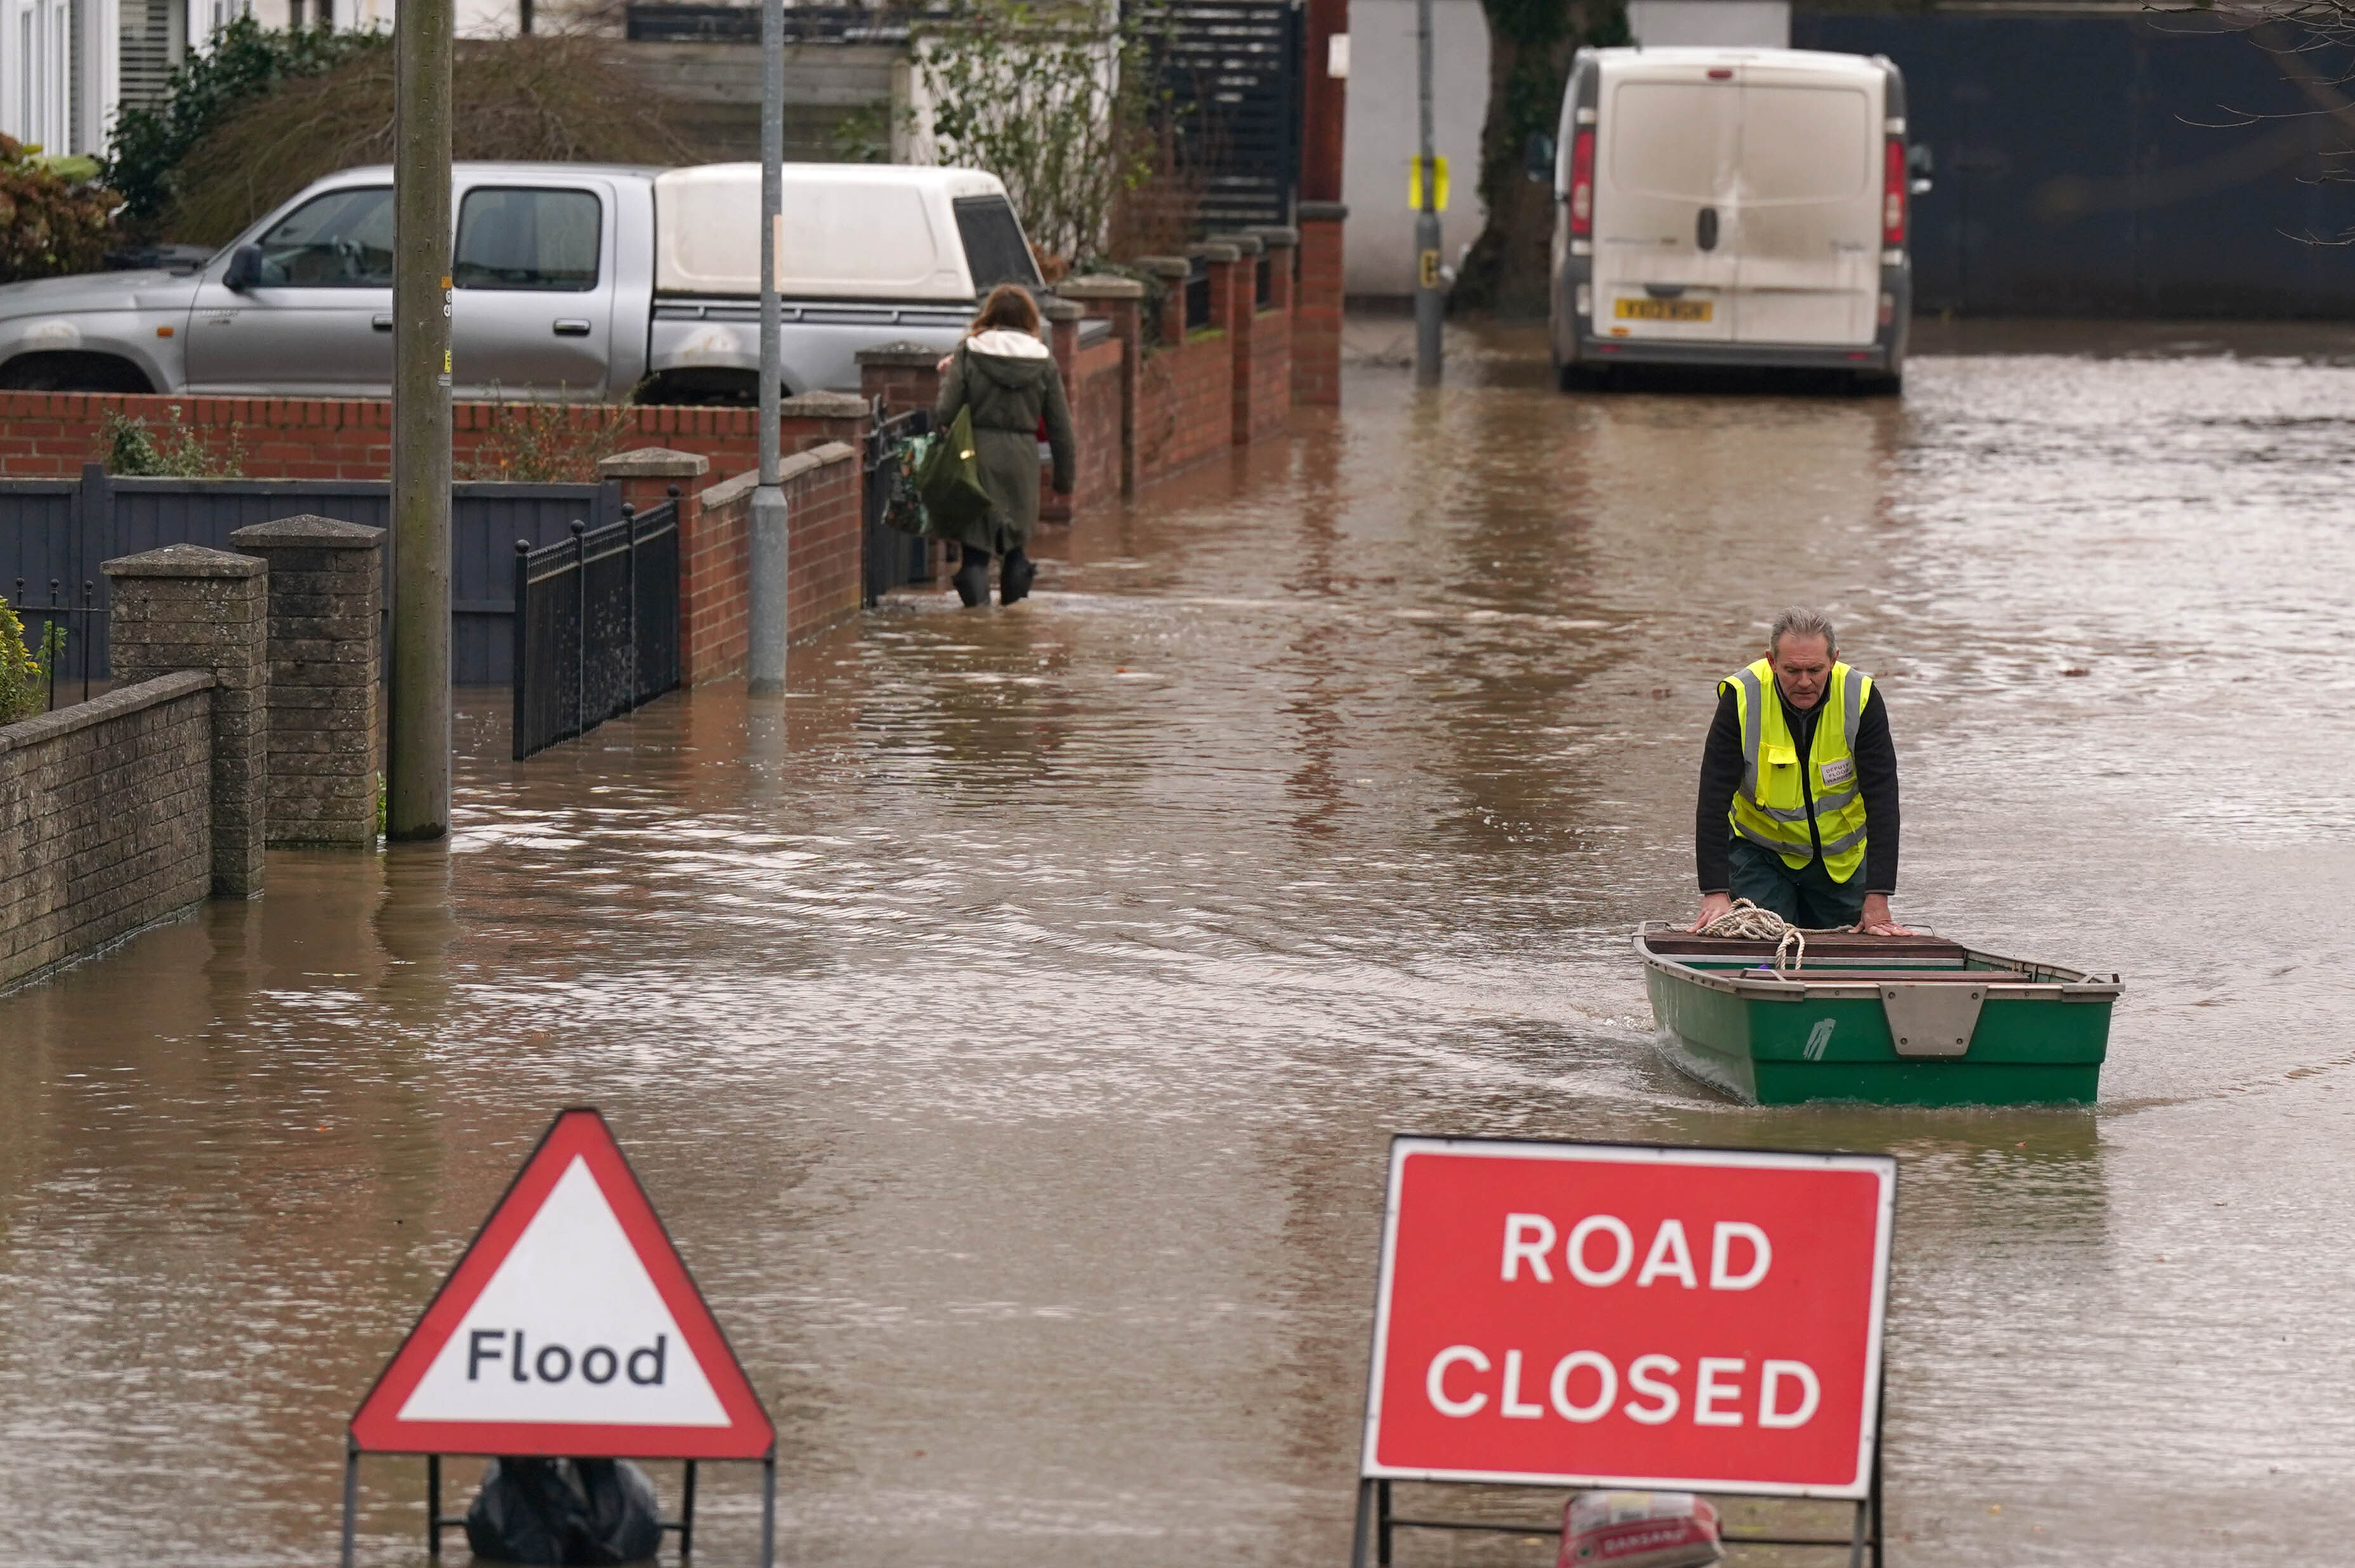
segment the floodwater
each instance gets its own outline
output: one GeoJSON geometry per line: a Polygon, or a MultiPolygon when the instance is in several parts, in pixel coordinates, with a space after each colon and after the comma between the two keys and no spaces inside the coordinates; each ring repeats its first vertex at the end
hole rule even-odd
{"type": "MultiPolygon", "coordinates": [[[[1347,413],[1050,540],[1038,597],[1010,613],[910,597],[794,655],[792,698],[759,706],[723,688],[670,700],[519,766],[495,699],[468,699],[453,840],[374,857],[273,852],[266,898],[183,921],[0,1003],[0,1558],[13,1563],[323,1563],[335,1548],[342,1422],[556,1108],[592,1102],[608,1112],[782,1429],[782,1554],[792,1564],[1298,1564],[1345,1558],[1386,1139],[1396,1130],[1893,1150],[1903,1162],[1889,1350],[1888,1512],[1896,1564],[2335,1563],[2354,1524],[2354,1042],[2351,1039],[2355,546],[2348,503],[2355,380],[2336,343],[2196,329],[1942,336],[1899,401],[1753,394],[1556,396],[1533,336],[1459,335],[1447,390],[1419,398],[1390,358],[1403,325],[1359,323],[1347,413]],[[1661,1065],[1627,932],[1689,907],[1692,779],[1715,677],[1749,658],[1783,601],[1825,601],[1890,699],[1908,806],[1900,915],[1994,946],[2126,975],[2098,1110],[1966,1113],[1732,1107],[1661,1065]]],[[[420,1462],[366,1463],[363,1559],[422,1563],[420,1462]]],[[[699,1557],[749,1562],[756,1516],[751,1471],[708,1473],[699,1557]]],[[[1401,1565],[1551,1563],[1534,1540],[1402,1536],[1401,1565]]]]}

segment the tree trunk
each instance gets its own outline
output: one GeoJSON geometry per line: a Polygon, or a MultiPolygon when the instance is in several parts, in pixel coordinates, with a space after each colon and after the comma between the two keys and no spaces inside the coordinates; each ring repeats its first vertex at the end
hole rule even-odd
{"type": "Polygon", "coordinates": [[[1482,0],[1490,38],[1489,101],[1483,129],[1478,188],[1487,210],[1487,227],[1471,250],[1451,295],[1451,307],[1508,316],[1542,316],[1547,310],[1554,212],[1550,183],[1528,180],[1523,170],[1530,136],[1555,133],[1570,65],[1578,48],[1626,43],[1625,0],[1482,0]]]}

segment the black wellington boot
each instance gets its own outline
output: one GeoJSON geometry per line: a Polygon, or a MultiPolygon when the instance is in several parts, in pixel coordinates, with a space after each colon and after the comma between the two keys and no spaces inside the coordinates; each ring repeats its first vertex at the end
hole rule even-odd
{"type": "Polygon", "coordinates": [[[977,607],[986,603],[988,596],[988,581],[989,555],[969,546],[961,546],[962,563],[951,580],[964,607],[977,607]]]}
{"type": "Polygon", "coordinates": [[[1018,545],[1006,554],[1001,570],[1000,593],[1002,604],[1011,604],[1028,596],[1036,576],[1036,566],[1018,545]]]}

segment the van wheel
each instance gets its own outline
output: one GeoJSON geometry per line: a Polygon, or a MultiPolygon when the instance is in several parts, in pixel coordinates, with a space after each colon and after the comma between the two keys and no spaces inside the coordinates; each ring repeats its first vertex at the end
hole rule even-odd
{"type": "Polygon", "coordinates": [[[1877,397],[1900,395],[1902,390],[1902,373],[1856,372],[1852,375],[1850,383],[1851,390],[1858,395],[1877,397]]]}
{"type": "Polygon", "coordinates": [[[1596,391],[1607,389],[1612,384],[1612,368],[1573,363],[1557,367],[1558,386],[1562,392],[1596,391]]]}

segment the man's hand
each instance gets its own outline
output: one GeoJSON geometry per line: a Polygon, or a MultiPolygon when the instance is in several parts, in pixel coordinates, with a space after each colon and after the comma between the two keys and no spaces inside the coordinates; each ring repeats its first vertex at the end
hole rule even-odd
{"type": "Polygon", "coordinates": [[[1732,901],[1728,892],[1720,891],[1706,894],[1698,918],[1689,930],[1695,933],[1700,932],[1716,920],[1731,912],[1732,908],[1732,901]]]}
{"type": "Polygon", "coordinates": [[[1911,930],[1897,923],[1890,911],[1886,895],[1880,893],[1867,893],[1857,930],[1866,933],[1889,936],[1902,936],[1914,934],[1911,930]]]}

